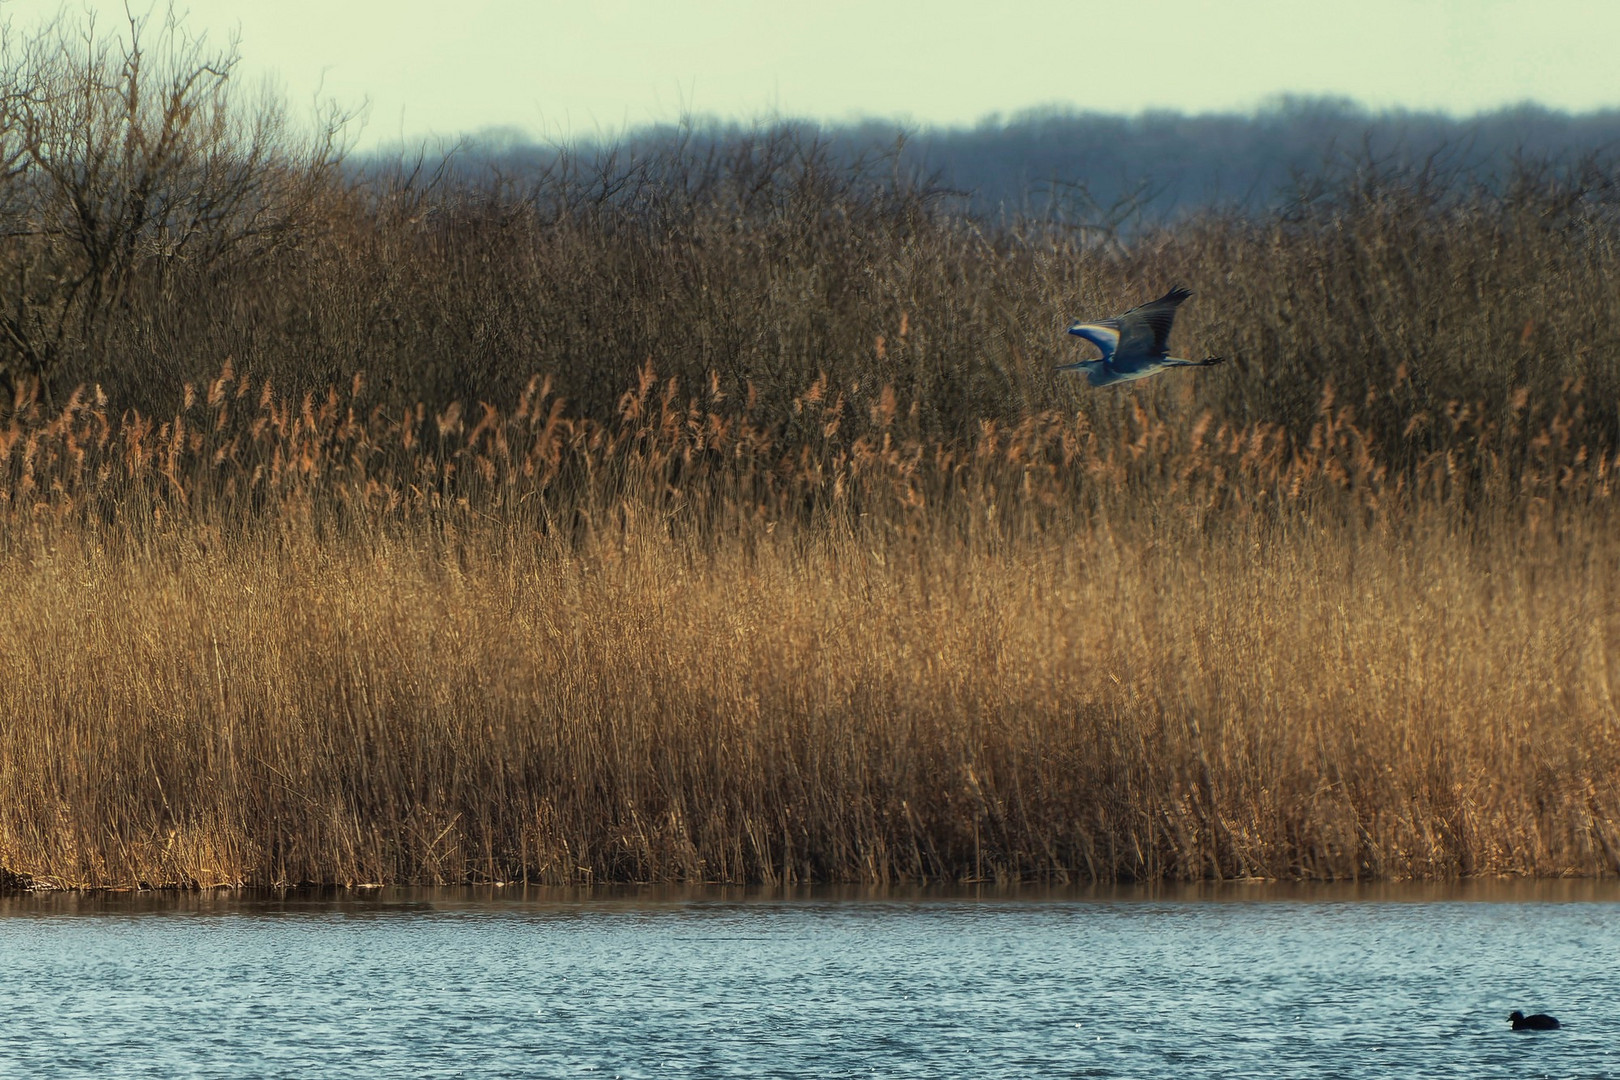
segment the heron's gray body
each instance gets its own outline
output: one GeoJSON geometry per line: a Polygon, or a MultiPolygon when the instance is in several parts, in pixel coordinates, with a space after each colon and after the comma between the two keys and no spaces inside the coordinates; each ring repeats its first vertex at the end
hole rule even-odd
{"type": "Polygon", "coordinates": [[[1189,290],[1177,285],[1159,299],[1133,308],[1117,317],[1094,322],[1075,321],[1067,332],[1092,342],[1102,352],[1101,358],[1057,366],[1057,371],[1084,370],[1089,383],[1095,387],[1143,378],[1169,367],[1209,366],[1220,363],[1223,358],[1213,357],[1198,361],[1169,357],[1168,340],[1177,307],[1191,295],[1189,290]]]}

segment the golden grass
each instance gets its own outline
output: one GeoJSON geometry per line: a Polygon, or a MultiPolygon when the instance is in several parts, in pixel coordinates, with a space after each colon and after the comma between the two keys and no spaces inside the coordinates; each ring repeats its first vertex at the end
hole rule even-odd
{"type": "Polygon", "coordinates": [[[815,430],[786,443],[745,411],[708,411],[648,377],[623,399],[616,427],[567,420],[535,388],[511,414],[364,416],[342,395],[300,403],[222,383],[198,390],[168,422],[112,418],[85,393],[54,417],[20,402],[6,441],[0,620],[0,868],[52,885],[683,881],[1444,877],[1467,874],[1592,874],[1620,870],[1620,736],[1610,690],[1618,628],[1610,462],[1537,429],[1472,438],[1479,452],[1395,474],[1370,458],[1351,417],[1328,401],[1309,441],[1138,414],[1132,429],[1106,441],[1080,417],[1036,416],[1009,432],[985,424],[974,444],[922,446],[888,439],[883,405],[857,416],[815,386],[799,400],[815,430]]]}
{"type": "Polygon", "coordinates": [[[53,22],[0,58],[24,141],[0,191],[14,225],[0,241],[0,388],[0,667],[0,884],[368,882],[1440,876],[1619,871],[1613,661],[1620,443],[1620,184],[1597,160],[1558,169],[1523,160],[1494,187],[1365,160],[1300,179],[1299,197],[1250,215],[1209,211],[1102,246],[1060,221],[964,218],[889,160],[852,162],[795,125],[590,160],[566,154],[527,178],[440,167],[340,170],[342,116],[300,146],[275,108],[231,105],[229,50],[215,56],[169,21],[143,44],[53,22]],[[1076,349],[1061,327],[1146,300],[1179,279],[1198,291],[1176,325],[1176,349],[1229,356],[1228,367],[1097,395],[1049,373],[1076,349]]]}

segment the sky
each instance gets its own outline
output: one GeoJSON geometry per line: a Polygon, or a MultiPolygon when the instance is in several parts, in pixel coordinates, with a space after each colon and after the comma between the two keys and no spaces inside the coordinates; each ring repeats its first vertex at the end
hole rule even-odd
{"type": "MultiPolygon", "coordinates": [[[[740,0],[175,0],[186,28],[221,44],[238,34],[245,74],[276,79],[296,111],[327,97],[366,113],[358,145],[507,128],[545,139],[584,137],[699,115],[751,121],[783,116],[834,121],[880,117],[922,126],[971,124],[986,116],[1048,106],[1125,113],[1161,108],[1200,112],[1250,109],[1282,94],[1347,96],[1368,106],[1470,113],[1528,100],[1571,111],[1620,106],[1620,0],[1355,0],[1337,5],[1310,0],[926,0],[818,0],[812,5],[740,0]]],[[[123,0],[0,0],[14,34],[58,12],[94,12],[103,27],[124,19],[123,0]]],[[[138,14],[150,0],[130,0],[138,14]]]]}

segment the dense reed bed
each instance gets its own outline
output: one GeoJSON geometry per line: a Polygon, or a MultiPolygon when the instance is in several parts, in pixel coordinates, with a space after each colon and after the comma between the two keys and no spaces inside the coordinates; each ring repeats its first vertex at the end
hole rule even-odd
{"type": "Polygon", "coordinates": [[[1558,439],[1565,418],[1475,430],[1473,444],[1511,449],[1398,473],[1373,459],[1349,409],[1325,397],[1308,437],[1137,413],[1120,437],[1102,437],[1083,415],[1040,415],[958,445],[893,438],[903,399],[854,414],[813,384],[796,401],[814,435],[771,436],[742,402],[690,395],[647,371],[606,425],[570,415],[536,383],[511,412],[367,410],[363,385],[298,400],[229,373],[186,394],[186,408],[162,421],[109,416],[88,392],[54,415],[21,400],[5,438],[0,630],[0,867],[40,884],[714,880],[759,881],[1431,876],[1617,871],[1620,745],[1610,688],[1616,632],[1611,457],[1558,439]]]}
{"type": "Polygon", "coordinates": [[[1490,183],[1372,159],[1339,162],[1250,214],[1206,210],[1166,227],[1099,230],[1080,220],[970,217],[895,157],[848,161],[803,128],[562,153],[522,176],[462,160],[346,166],[341,113],[304,136],[278,103],[235,94],[235,55],[136,19],[117,40],[59,24],[32,38],[0,28],[0,882],[66,885],[487,881],[1321,878],[1620,872],[1614,667],[1620,407],[1620,186],[1603,162],[1521,163],[1490,183]],[[1175,326],[1178,351],[1227,355],[1229,365],[1098,394],[1051,375],[1068,317],[1111,315],[1179,280],[1196,290],[1175,326]]]}

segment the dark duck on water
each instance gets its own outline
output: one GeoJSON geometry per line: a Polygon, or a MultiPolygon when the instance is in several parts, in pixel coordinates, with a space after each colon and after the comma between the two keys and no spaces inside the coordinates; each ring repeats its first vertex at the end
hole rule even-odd
{"type": "Polygon", "coordinates": [[[1550,1030],[1557,1029],[1561,1026],[1558,1020],[1547,1014],[1539,1013],[1526,1016],[1521,1011],[1515,1010],[1510,1014],[1509,1019],[1513,1030],[1550,1030]]]}

